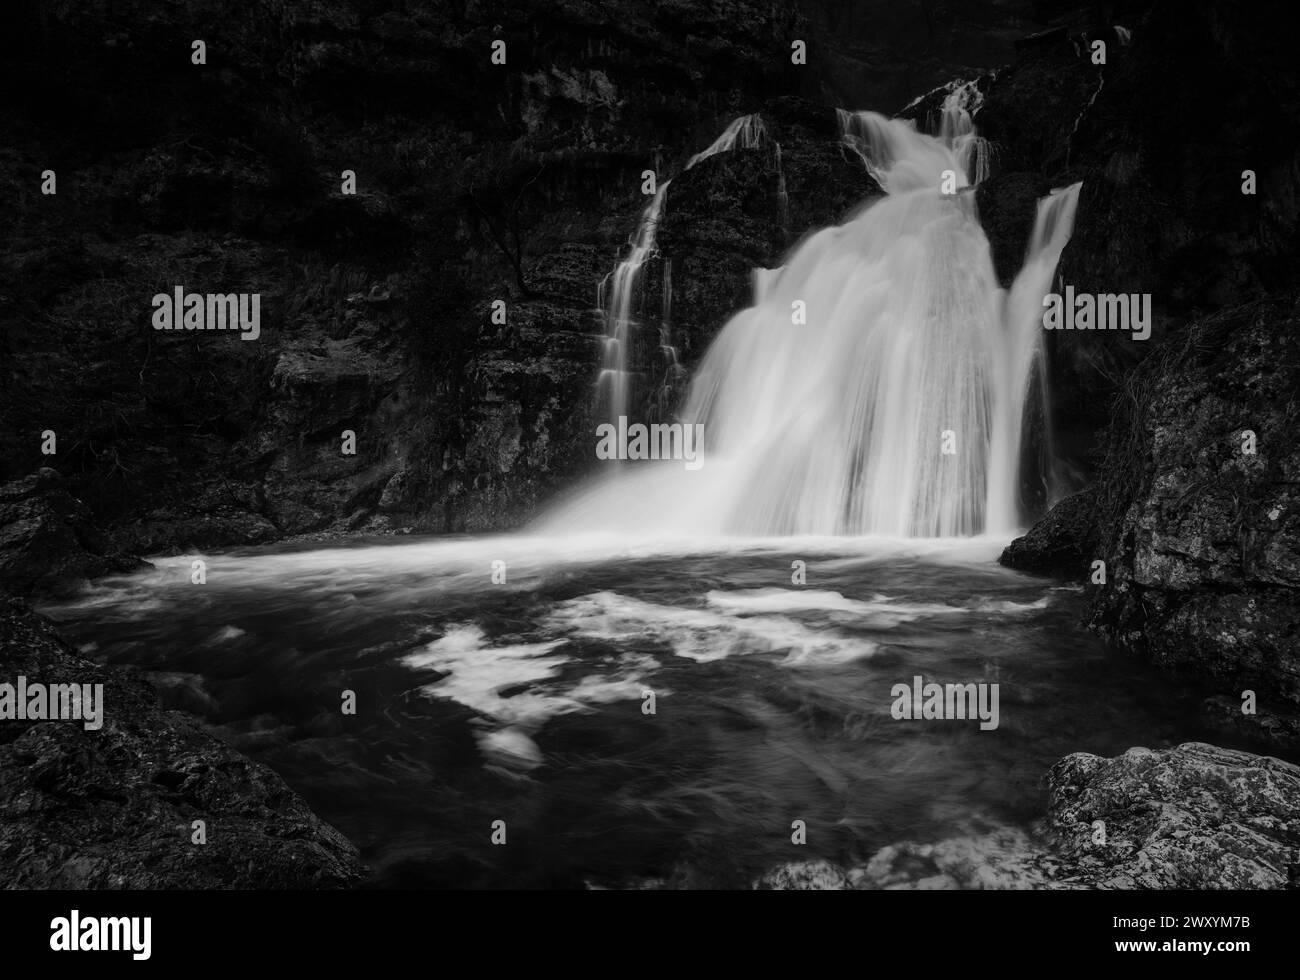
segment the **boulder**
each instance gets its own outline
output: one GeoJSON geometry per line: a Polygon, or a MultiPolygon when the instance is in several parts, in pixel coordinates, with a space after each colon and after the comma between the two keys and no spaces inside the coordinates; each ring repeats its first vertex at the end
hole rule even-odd
{"type": "Polygon", "coordinates": [[[341,888],[356,885],[367,873],[354,846],[335,829],[318,818],[276,774],[209,735],[190,716],[161,709],[151,687],[129,669],[99,665],[86,660],[59,638],[50,623],[18,599],[0,597],[0,683],[103,685],[101,728],[90,730],[77,720],[0,720],[0,844],[6,887],[33,889],[262,889],[341,888]],[[193,842],[201,820],[206,843],[193,842]]]}
{"type": "Polygon", "coordinates": [[[1078,752],[1060,760],[1045,776],[1050,796],[1048,816],[1032,828],[998,827],[977,834],[929,843],[903,842],[881,848],[865,865],[844,868],[824,860],[775,867],[755,883],[755,888],[962,889],[1276,889],[1300,887],[1296,842],[1300,834],[1300,767],[1278,759],[1201,743],[1186,743],[1160,752],[1136,747],[1113,759],[1078,752]]]}
{"type": "Polygon", "coordinates": [[[1060,501],[1024,535],[1015,539],[1001,554],[999,562],[1005,566],[1025,571],[1080,579],[1087,573],[1091,563],[1097,556],[1099,535],[1094,518],[1095,493],[1089,489],[1071,495],[1060,501]]]}
{"type": "Polygon", "coordinates": [[[90,577],[133,568],[142,563],[112,550],[93,528],[88,508],[69,492],[66,482],[56,470],[45,467],[24,478],[0,485],[0,588],[21,594],[37,591],[67,591],[90,577]]]}
{"type": "Polygon", "coordinates": [[[1300,307],[1292,298],[1257,301],[1197,322],[1183,342],[1141,365],[1110,434],[1097,495],[1097,524],[1109,575],[1092,602],[1091,625],[1105,636],[1162,664],[1188,669],[1241,706],[1245,689],[1256,691],[1260,713],[1300,714],[1300,447],[1295,440],[1300,414],[1294,393],[1300,385],[1300,307]]]}

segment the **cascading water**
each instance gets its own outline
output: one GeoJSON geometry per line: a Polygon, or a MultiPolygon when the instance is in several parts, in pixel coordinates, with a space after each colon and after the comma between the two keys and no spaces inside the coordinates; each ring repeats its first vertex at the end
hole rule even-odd
{"type": "Polygon", "coordinates": [[[895,537],[945,537],[1009,531],[1018,524],[1018,471],[1024,403],[1041,343],[1041,300],[1072,228],[1078,183],[1041,200],[1026,260],[1009,293],[998,286],[988,243],[977,217],[972,186],[987,173],[987,149],[971,122],[972,85],[950,89],[935,136],[919,133],[912,123],[869,112],[840,113],[842,133],[886,193],[850,221],[811,236],[791,254],[783,267],[755,275],[755,305],[737,314],[718,335],[697,370],[682,420],[703,425],[707,465],[695,472],[664,461],[595,485],[547,519],[544,526],[559,532],[626,527],[630,517],[646,533],[694,535],[879,535],[895,537]]]}
{"type": "MultiPolygon", "coordinates": [[[[609,418],[616,419],[627,414],[629,399],[628,351],[635,293],[642,267],[654,254],[658,226],[662,218],[670,181],[664,181],[658,188],[641,216],[636,232],[629,242],[631,249],[598,288],[598,303],[604,318],[606,331],[599,384],[609,418]]],[[[751,113],[734,119],[711,145],[688,160],[684,170],[689,170],[701,161],[716,154],[730,151],[737,146],[744,148],[757,148],[767,137],[761,117],[751,113]]]]}
{"type": "MultiPolygon", "coordinates": [[[[977,883],[1006,871],[1006,841],[1031,829],[999,823],[1042,806],[1032,779],[1069,752],[1115,754],[1156,734],[1173,744],[1203,737],[1193,715],[1205,692],[1168,680],[1072,626],[1087,609],[1083,586],[1023,575],[995,563],[1005,539],[937,537],[1007,528],[1014,520],[1022,412],[1041,342],[1041,302],[1073,224],[1078,184],[1041,201],[1023,268],[1009,291],[999,290],[971,191],[988,162],[971,122],[979,92],[951,85],[933,137],[871,113],[843,114],[843,135],[888,192],[842,226],[811,236],[777,269],[754,269],[754,303],[728,323],[698,369],[685,416],[706,426],[705,467],[672,462],[625,467],[530,533],[400,537],[170,555],[42,605],[86,657],[144,670],[167,707],[198,714],[206,729],[273,768],[367,856],[370,888],[742,887],[793,858],[784,828],[796,813],[810,824],[806,858],[842,866],[901,841],[957,842],[977,883]],[[949,687],[993,688],[993,717],[898,718],[893,689],[921,674],[949,687]],[[511,847],[489,846],[498,821],[509,824],[511,847]],[[1010,694],[1000,730],[996,694],[999,679],[1010,694]],[[949,168],[961,190],[942,195],[939,176],[949,168]],[[859,533],[934,537],[864,541],[859,533]],[[192,576],[201,556],[207,572],[201,589],[192,576]]],[[[666,184],[645,211],[630,254],[607,281],[609,391],[626,402],[626,340],[641,264],[652,255],[666,184]]],[[[934,887],[933,867],[871,859],[857,885],[934,887]]],[[[745,117],[693,161],[763,137],[757,117],[745,117]]],[[[672,346],[672,282],[691,270],[665,262],[661,345],[672,346]]],[[[781,212],[787,205],[775,141],[781,212]]]]}
{"type": "MultiPolygon", "coordinates": [[[[998,403],[997,437],[991,445],[989,531],[1004,531],[1017,527],[1017,474],[1021,448],[1023,413],[1036,361],[1041,365],[1042,348],[1042,299],[1048,290],[1061,254],[1073,227],[1080,185],[1076,184],[1055,191],[1039,202],[1026,259],[1007,296],[1005,318],[1006,329],[1005,358],[1000,365],[1005,394],[998,403]]],[[[1046,378],[1041,376],[1044,419],[1049,419],[1046,378]]]]}

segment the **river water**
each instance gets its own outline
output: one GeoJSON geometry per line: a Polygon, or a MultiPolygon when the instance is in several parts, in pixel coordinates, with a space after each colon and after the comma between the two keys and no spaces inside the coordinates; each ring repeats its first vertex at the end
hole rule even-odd
{"type": "Polygon", "coordinates": [[[742,887],[776,864],[819,857],[852,864],[899,840],[930,841],[1001,825],[1025,825],[1043,814],[1042,776],[1054,761],[1075,750],[1111,755],[1138,744],[1155,748],[1207,736],[1194,727],[1198,692],[1113,650],[1080,628],[1086,585],[1025,576],[995,564],[1004,539],[902,540],[855,538],[716,539],[645,544],[598,537],[513,536],[385,540],[328,548],[283,548],[206,555],[206,584],[192,583],[192,555],[157,560],[152,571],[98,581],[79,597],[43,607],[93,659],[144,669],[168,705],[196,713],[215,734],[271,767],[362,850],[376,887],[632,887],[657,882],[698,887],[742,887]],[[891,689],[920,675],[926,682],[999,685],[998,727],[983,731],[977,719],[895,719],[891,689]],[[795,820],[806,824],[806,844],[790,841],[795,820]],[[505,845],[491,843],[495,821],[504,821],[505,845]]]}

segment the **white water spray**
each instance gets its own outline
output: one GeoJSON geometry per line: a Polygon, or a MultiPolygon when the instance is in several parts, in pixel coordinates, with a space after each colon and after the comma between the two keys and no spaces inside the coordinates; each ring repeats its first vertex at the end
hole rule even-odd
{"type": "MultiPolygon", "coordinates": [[[[642,213],[636,232],[629,242],[631,248],[628,254],[602,282],[598,290],[598,305],[603,313],[606,331],[599,384],[610,421],[627,414],[630,390],[628,354],[634,299],[641,271],[646,261],[656,254],[655,245],[658,227],[662,218],[670,181],[663,181],[642,213]]],[[[752,113],[733,120],[711,145],[689,159],[684,170],[688,170],[703,160],[736,147],[753,148],[760,146],[767,137],[761,117],[752,113]]]]}
{"type": "Polygon", "coordinates": [[[1018,524],[1018,475],[1024,404],[1041,346],[1041,300],[1072,228],[1078,183],[1041,200],[1026,260],[1009,293],[997,284],[987,240],[977,218],[973,188],[987,171],[987,149],[971,124],[972,85],[950,89],[935,137],[917,132],[912,123],[867,112],[840,114],[843,135],[887,194],[842,226],[825,229],[804,241],[781,268],[755,274],[755,305],[736,314],[716,338],[697,370],[682,420],[705,425],[705,467],[694,473],[670,466],[637,468],[592,486],[544,522],[557,534],[635,526],[642,534],[857,535],[947,537],[1009,532],[1018,524]],[[958,193],[941,193],[945,171],[952,171],[958,193]],[[791,315],[803,303],[806,324],[791,315]]]}

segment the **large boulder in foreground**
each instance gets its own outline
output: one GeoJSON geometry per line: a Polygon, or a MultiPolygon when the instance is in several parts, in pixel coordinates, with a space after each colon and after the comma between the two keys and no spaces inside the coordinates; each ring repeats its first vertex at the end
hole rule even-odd
{"type": "Polygon", "coordinates": [[[161,710],[149,685],[125,668],[99,666],[82,658],[58,637],[49,623],[20,600],[0,597],[0,683],[103,685],[101,728],[87,731],[82,721],[0,719],[0,880],[8,888],[111,889],[220,889],[341,888],[358,883],[366,872],[353,845],[336,830],[315,816],[275,773],[211,737],[186,715],[161,710]],[[206,844],[193,843],[194,821],[205,821],[206,844]]]}
{"type": "Polygon", "coordinates": [[[1161,752],[1135,748],[1112,760],[1078,752],[1059,761],[1048,774],[1051,788],[1050,821],[1065,862],[1060,880],[1101,888],[1179,888],[1196,889],[1281,888],[1295,885],[1296,844],[1300,839],[1300,767],[1278,759],[1199,743],[1188,743],[1161,752]]]}
{"type": "Polygon", "coordinates": [[[1029,830],[1004,826],[979,835],[923,844],[906,842],[881,848],[866,865],[844,869],[824,860],[789,864],[769,871],[753,887],[768,889],[1276,889],[1300,887],[1295,843],[1300,839],[1300,767],[1277,759],[1200,743],[1188,743],[1158,752],[1136,747],[1111,760],[1080,752],[1063,758],[1047,773],[1050,801],[1047,819],[1029,830]]]}

